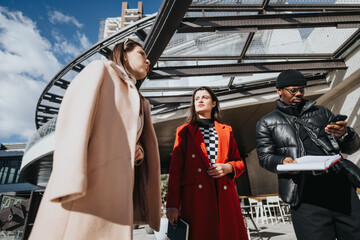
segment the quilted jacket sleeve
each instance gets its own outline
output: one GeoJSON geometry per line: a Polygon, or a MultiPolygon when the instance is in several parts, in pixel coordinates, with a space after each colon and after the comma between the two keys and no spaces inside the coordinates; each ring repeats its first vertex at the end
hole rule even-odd
{"type": "Polygon", "coordinates": [[[265,121],[260,120],[257,124],[256,127],[256,136],[257,152],[260,166],[272,172],[277,173],[277,172],[276,168],[278,164],[282,164],[283,160],[286,156],[277,155],[276,152],[276,144],[272,138],[271,130],[267,125],[265,121]]]}

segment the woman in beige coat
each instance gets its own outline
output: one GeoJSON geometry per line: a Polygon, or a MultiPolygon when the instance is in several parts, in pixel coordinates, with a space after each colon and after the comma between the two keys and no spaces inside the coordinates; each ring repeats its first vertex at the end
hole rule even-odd
{"type": "Polygon", "coordinates": [[[139,93],[135,85],[136,80],[145,78],[149,68],[149,62],[143,49],[140,44],[132,40],[127,40],[116,45],[107,62],[99,61],[94,61],[84,68],[72,82],[67,90],[62,103],[57,120],[53,170],[39,209],[35,223],[29,238],[36,240],[67,239],[85,240],[94,239],[117,239],[121,240],[132,239],[132,224],[143,224],[147,223],[154,229],[158,231],[160,226],[161,207],[160,194],[160,165],[157,141],[150,117],[150,105],[139,93]]]}

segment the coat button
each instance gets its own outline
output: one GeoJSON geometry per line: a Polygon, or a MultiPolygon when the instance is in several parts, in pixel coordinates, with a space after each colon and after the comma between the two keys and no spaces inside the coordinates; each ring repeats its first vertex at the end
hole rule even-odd
{"type": "Polygon", "coordinates": [[[192,158],[195,158],[195,154],[192,154],[192,158]]]}
{"type": "Polygon", "coordinates": [[[201,183],[200,185],[199,183],[198,188],[201,189],[202,187],[201,183]]]}
{"type": "Polygon", "coordinates": [[[200,168],[198,168],[198,172],[201,172],[203,170],[200,168]]]}
{"type": "Polygon", "coordinates": [[[223,189],[226,190],[227,188],[227,186],[224,186],[223,189]]]}

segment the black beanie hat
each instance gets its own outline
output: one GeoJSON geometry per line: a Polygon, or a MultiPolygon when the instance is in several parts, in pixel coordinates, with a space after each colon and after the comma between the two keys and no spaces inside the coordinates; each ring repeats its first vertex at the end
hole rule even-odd
{"type": "Polygon", "coordinates": [[[289,86],[299,86],[306,85],[306,80],[302,73],[296,70],[290,69],[289,69],[281,72],[277,78],[276,84],[276,88],[280,88],[279,89],[289,86]]]}

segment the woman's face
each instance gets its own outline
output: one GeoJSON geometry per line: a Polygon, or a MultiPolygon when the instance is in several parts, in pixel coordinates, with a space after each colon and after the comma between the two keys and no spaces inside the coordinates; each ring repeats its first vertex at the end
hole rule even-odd
{"type": "Polygon", "coordinates": [[[127,70],[128,71],[134,76],[136,80],[139,80],[145,78],[149,70],[149,66],[150,62],[146,57],[146,53],[145,52],[140,46],[136,46],[133,50],[126,53],[125,58],[125,66],[127,70]]]}
{"type": "Polygon", "coordinates": [[[211,112],[214,106],[215,108],[216,104],[216,101],[212,101],[211,95],[205,90],[198,90],[195,94],[194,98],[195,110],[199,115],[200,118],[211,118],[211,112]]]}

